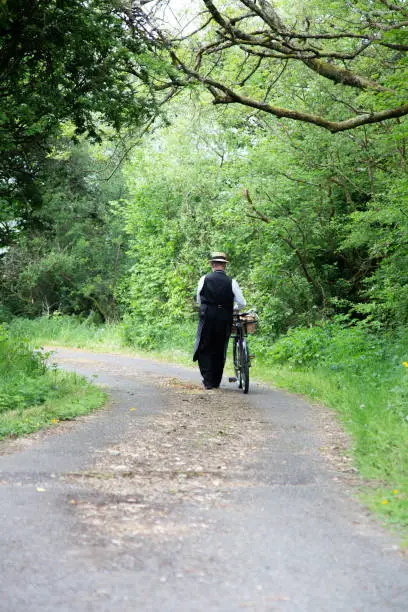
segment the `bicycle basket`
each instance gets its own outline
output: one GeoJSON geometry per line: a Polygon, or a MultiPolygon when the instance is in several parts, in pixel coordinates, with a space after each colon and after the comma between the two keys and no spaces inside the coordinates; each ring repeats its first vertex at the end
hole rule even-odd
{"type": "Polygon", "coordinates": [[[237,323],[238,317],[243,329],[245,335],[250,334],[254,334],[256,330],[256,326],[258,322],[258,314],[250,312],[245,314],[234,315],[231,333],[236,336],[237,332],[237,323]]]}
{"type": "Polygon", "coordinates": [[[256,330],[256,325],[258,322],[258,318],[256,314],[249,313],[251,314],[242,315],[241,317],[241,321],[243,325],[246,334],[254,334],[256,330]]]}

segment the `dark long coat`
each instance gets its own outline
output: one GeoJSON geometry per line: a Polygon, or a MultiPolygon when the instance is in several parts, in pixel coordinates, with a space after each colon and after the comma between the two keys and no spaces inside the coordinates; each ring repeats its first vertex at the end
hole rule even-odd
{"type": "Polygon", "coordinates": [[[226,276],[224,272],[221,272],[223,278],[228,279],[228,283],[223,282],[220,287],[220,282],[219,272],[214,272],[206,277],[201,294],[202,300],[200,307],[198,324],[194,349],[193,361],[198,361],[198,351],[200,346],[206,338],[206,334],[207,330],[213,329],[215,322],[220,333],[223,337],[223,341],[225,345],[225,352],[231,331],[233,307],[233,295],[231,287],[232,279],[226,276]],[[214,301],[214,296],[219,299],[215,301],[221,301],[223,304],[209,303],[214,301]]]}

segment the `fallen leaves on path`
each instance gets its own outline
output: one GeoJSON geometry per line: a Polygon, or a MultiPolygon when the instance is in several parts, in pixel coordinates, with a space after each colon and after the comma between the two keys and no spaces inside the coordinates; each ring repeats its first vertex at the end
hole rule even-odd
{"type": "Polygon", "coordinates": [[[264,443],[267,432],[254,408],[250,408],[244,395],[234,390],[219,390],[212,392],[203,392],[202,387],[172,378],[159,380],[159,386],[166,397],[167,410],[149,418],[145,424],[130,427],[128,438],[120,444],[98,453],[95,464],[90,471],[70,476],[83,484],[84,494],[75,506],[85,523],[103,531],[107,537],[124,538],[143,536],[166,538],[190,533],[209,527],[204,516],[206,508],[216,505],[225,505],[232,488],[251,485],[249,474],[257,449],[264,443]],[[197,510],[189,514],[184,511],[187,505],[197,510]]]}

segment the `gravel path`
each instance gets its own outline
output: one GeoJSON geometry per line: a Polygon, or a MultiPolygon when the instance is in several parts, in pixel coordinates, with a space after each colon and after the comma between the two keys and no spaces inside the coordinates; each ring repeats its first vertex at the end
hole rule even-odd
{"type": "Polygon", "coordinates": [[[358,479],[346,454],[347,440],[329,410],[303,402],[300,398],[261,386],[252,386],[247,397],[227,382],[218,390],[202,391],[197,371],[133,357],[59,349],[53,359],[63,367],[92,376],[109,390],[111,400],[105,409],[22,440],[0,443],[0,610],[6,612],[59,611],[122,612],[291,611],[308,612],[408,610],[408,566],[396,543],[368,514],[354,498],[358,479]]]}

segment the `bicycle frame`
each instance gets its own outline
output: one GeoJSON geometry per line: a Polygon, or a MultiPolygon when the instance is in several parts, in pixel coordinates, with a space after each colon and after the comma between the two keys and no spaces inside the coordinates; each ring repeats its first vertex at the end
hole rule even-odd
{"type": "Polygon", "coordinates": [[[230,381],[236,381],[239,388],[243,390],[244,393],[248,393],[249,387],[249,369],[251,365],[249,355],[249,351],[245,334],[245,326],[244,322],[240,317],[240,313],[234,313],[234,324],[235,330],[233,336],[233,356],[235,379],[230,379],[230,381]]]}

